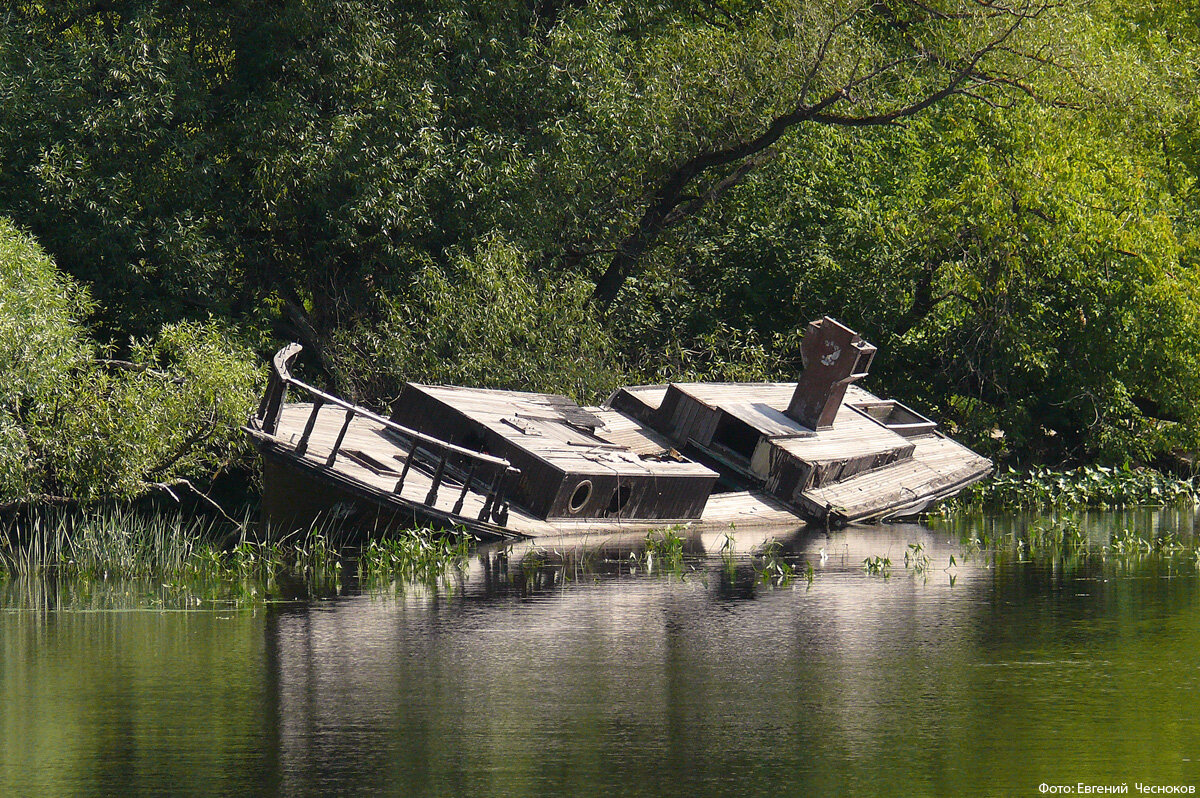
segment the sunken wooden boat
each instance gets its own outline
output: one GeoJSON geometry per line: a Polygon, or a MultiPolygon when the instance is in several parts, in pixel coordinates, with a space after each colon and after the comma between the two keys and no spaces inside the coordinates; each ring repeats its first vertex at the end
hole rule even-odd
{"type": "Polygon", "coordinates": [[[292,343],[275,356],[267,392],[245,429],[263,456],[263,515],[275,527],[294,527],[333,518],[378,529],[423,525],[464,529],[486,539],[645,530],[681,523],[716,529],[771,526],[789,529],[810,522],[838,525],[912,515],[989,474],[992,462],[938,432],[936,423],[894,400],[882,399],[853,384],[866,375],[876,349],[853,331],[828,316],[809,325],[801,348],[805,366],[798,383],[679,383],[618,389],[602,407],[583,407],[559,395],[408,383],[386,417],[321,391],[291,375],[290,364],[302,348],[292,343]]]}

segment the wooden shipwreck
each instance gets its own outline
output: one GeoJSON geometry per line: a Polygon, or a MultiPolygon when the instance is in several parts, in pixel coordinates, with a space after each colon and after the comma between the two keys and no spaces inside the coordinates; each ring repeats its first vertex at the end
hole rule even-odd
{"type": "Polygon", "coordinates": [[[679,383],[618,389],[602,407],[580,407],[565,396],[407,383],[386,417],[322,392],[290,375],[289,364],[301,349],[294,343],[275,355],[269,387],[246,429],[264,457],[263,515],[276,526],[306,524],[331,514],[374,526],[432,525],[464,528],[486,538],[657,528],[680,522],[715,527],[775,526],[794,527],[809,521],[842,524],[913,514],[990,473],[991,462],[939,433],[934,422],[895,401],[878,398],[854,384],[867,374],[876,349],[851,330],[829,317],[810,323],[801,349],[805,367],[798,383],[679,383]]]}

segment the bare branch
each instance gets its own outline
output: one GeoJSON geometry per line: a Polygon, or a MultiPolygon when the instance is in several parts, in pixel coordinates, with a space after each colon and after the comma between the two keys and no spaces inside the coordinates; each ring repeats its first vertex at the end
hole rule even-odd
{"type": "Polygon", "coordinates": [[[190,481],[184,478],[177,478],[169,482],[149,483],[149,486],[166,492],[176,503],[180,503],[180,498],[172,489],[178,487],[186,487],[196,496],[218,512],[222,517],[231,523],[236,525],[240,522],[228,514],[221,505],[199,489],[190,481]]]}
{"type": "Polygon", "coordinates": [[[217,408],[215,404],[209,415],[208,419],[194,429],[191,434],[180,443],[171,454],[166,457],[157,465],[146,472],[147,478],[152,478],[164,473],[183,458],[198,445],[213,435],[217,428],[217,408]]]}
{"type": "Polygon", "coordinates": [[[802,107],[806,104],[808,91],[820,67],[826,59],[828,48],[837,32],[854,18],[867,5],[862,5],[855,9],[832,25],[823,40],[814,58],[812,66],[806,76],[799,93],[798,106],[802,107]]]}
{"type": "Polygon", "coordinates": [[[138,373],[145,373],[155,377],[168,381],[173,384],[179,385],[184,384],[185,381],[183,377],[175,375],[151,368],[147,365],[124,360],[106,359],[97,359],[96,362],[102,365],[126,371],[138,373]]]}
{"type": "Polygon", "coordinates": [[[7,512],[34,507],[38,505],[73,505],[79,503],[79,499],[75,497],[50,494],[36,494],[26,498],[7,501],[0,504],[0,512],[7,512]]]}
{"type": "Polygon", "coordinates": [[[698,0],[697,7],[692,10],[699,19],[708,24],[726,31],[733,31],[736,19],[731,12],[715,0],[698,0]],[[714,13],[723,16],[724,20],[717,19],[714,13]],[[707,7],[710,13],[705,13],[701,7],[707,7]]]}
{"type": "Polygon", "coordinates": [[[746,159],[732,172],[707,191],[698,196],[691,197],[685,202],[675,207],[663,220],[663,229],[669,229],[700,210],[706,205],[719,198],[743,180],[747,175],[778,153],[772,149],[768,149],[752,157],[746,159]]]}

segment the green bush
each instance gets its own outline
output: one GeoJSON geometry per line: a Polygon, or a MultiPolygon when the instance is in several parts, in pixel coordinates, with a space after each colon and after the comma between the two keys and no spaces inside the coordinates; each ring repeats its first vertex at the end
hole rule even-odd
{"type": "Polygon", "coordinates": [[[131,499],[154,487],[210,477],[237,457],[242,444],[239,430],[258,392],[259,372],[253,355],[235,342],[232,332],[216,322],[165,325],[154,339],[131,342],[129,359],[114,360],[92,338],[84,322],[94,306],[86,290],[58,271],[40,247],[6,220],[0,218],[0,386],[0,506],[49,499],[86,502],[111,498],[131,499]]]}
{"type": "Polygon", "coordinates": [[[507,242],[494,239],[471,255],[458,257],[451,268],[425,267],[405,296],[381,296],[382,320],[374,324],[361,324],[337,337],[332,351],[345,388],[354,395],[380,399],[397,395],[404,381],[563,393],[585,402],[600,400],[621,382],[614,348],[589,302],[590,284],[577,278],[552,279],[532,272],[522,250],[507,242]]]}

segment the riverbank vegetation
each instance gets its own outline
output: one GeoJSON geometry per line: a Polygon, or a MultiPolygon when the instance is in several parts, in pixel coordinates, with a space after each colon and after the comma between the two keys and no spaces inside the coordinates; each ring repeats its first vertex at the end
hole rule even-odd
{"type": "Polygon", "coordinates": [[[336,596],[349,584],[372,589],[445,588],[466,564],[473,540],[465,535],[419,528],[402,537],[364,540],[332,524],[280,535],[257,532],[248,521],[232,524],[222,519],[208,520],[195,514],[135,513],[117,506],[78,512],[42,511],[0,530],[0,591],[12,589],[44,593],[47,584],[68,586],[73,591],[105,585],[140,586],[165,596],[176,594],[239,605],[336,596]]]}
{"type": "Polygon", "coordinates": [[[240,342],[228,323],[218,320],[169,322],[152,337],[131,340],[119,355],[112,344],[98,343],[85,323],[98,309],[88,290],[61,272],[31,239],[0,218],[0,444],[0,511],[28,504],[73,504],[105,499],[132,499],[151,492],[197,491],[192,479],[207,484],[239,458],[239,429],[260,386],[254,354],[240,342]]]}
{"type": "Polygon", "coordinates": [[[707,551],[679,527],[653,532],[625,546],[478,549],[469,536],[420,528],[406,535],[368,538],[333,525],[279,535],[256,533],[250,524],[199,520],[194,514],[132,513],[118,507],[73,514],[50,510],[4,530],[0,537],[0,607],[44,611],[68,608],[254,609],[270,604],[319,601],[347,596],[450,596],[470,591],[521,596],[560,591],[571,583],[624,578],[659,578],[744,597],[764,590],[817,589],[833,574],[860,574],[885,580],[914,579],[924,586],[954,588],[964,574],[1002,566],[1032,568],[1051,579],[1080,572],[1124,577],[1143,572],[1192,578],[1200,567],[1200,543],[1193,531],[1194,507],[1173,513],[1141,507],[1132,512],[1057,509],[1035,513],[979,513],[969,509],[930,520],[918,540],[901,543],[871,533],[810,530],[785,542],[770,538],[739,549],[733,530],[707,551]]]}
{"type": "MultiPolygon", "coordinates": [[[[1154,525],[1127,525],[1112,529],[1099,528],[1085,517],[1075,514],[1065,513],[1034,519],[1025,518],[1009,524],[988,524],[964,517],[948,527],[956,535],[963,550],[956,561],[962,563],[982,559],[993,564],[1033,564],[1049,568],[1056,574],[1073,573],[1087,568],[1102,572],[1122,573],[1134,568],[1149,567],[1163,572],[1163,579],[1173,574],[1193,576],[1200,567],[1200,541],[1191,529],[1180,530],[1154,525]]],[[[945,571],[951,573],[957,562],[945,571]]]]}
{"type": "Polygon", "coordinates": [[[380,407],[409,379],[563,392],[593,402],[619,383],[675,379],[795,379],[804,323],[829,313],[881,348],[868,385],[938,419],[965,442],[1012,465],[1154,465],[1184,472],[1200,440],[1200,239],[1196,234],[1198,20],[1195,11],[1176,3],[937,0],[668,0],[379,3],[372,0],[235,0],[219,4],[15,2],[0,19],[0,231],[0,506],[206,492],[215,478],[246,461],[237,429],[252,407],[265,357],[284,340],[303,342],[308,380],[380,407]]]}
{"type": "Polygon", "coordinates": [[[948,514],[971,509],[1005,512],[1024,510],[1041,511],[1093,508],[1109,509],[1136,506],[1161,506],[1174,505],[1195,507],[1200,501],[1200,488],[1195,477],[1184,478],[1168,475],[1149,468],[1130,469],[1099,466],[1085,466],[1068,470],[1052,470],[1037,466],[1021,473],[1011,468],[1001,469],[989,479],[975,485],[955,498],[943,503],[941,512],[948,514]]]}

